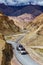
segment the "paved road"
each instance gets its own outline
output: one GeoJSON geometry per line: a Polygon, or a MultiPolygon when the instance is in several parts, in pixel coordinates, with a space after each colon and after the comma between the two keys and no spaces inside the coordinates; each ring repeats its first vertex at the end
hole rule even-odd
{"type": "Polygon", "coordinates": [[[31,58],[28,54],[26,55],[21,55],[16,49],[16,48],[19,44],[20,43],[16,43],[12,41],[7,41],[10,45],[11,43],[14,49],[13,50],[13,51],[18,61],[23,65],[40,65],[38,63],[31,58]]]}

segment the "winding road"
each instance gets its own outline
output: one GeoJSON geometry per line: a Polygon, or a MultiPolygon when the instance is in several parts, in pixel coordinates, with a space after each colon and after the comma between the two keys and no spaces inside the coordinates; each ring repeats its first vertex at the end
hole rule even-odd
{"type": "Polygon", "coordinates": [[[13,53],[14,53],[18,61],[23,65],[40,65],[30,57],[29,54],[25,55],[20,55],[22,54],[18,52],[16,48],[19,44],[19,43],[14,42],[10,40],[6,41],[7,43],[12,44],[12,45],[14,49],[13,48],[13,53]]]}

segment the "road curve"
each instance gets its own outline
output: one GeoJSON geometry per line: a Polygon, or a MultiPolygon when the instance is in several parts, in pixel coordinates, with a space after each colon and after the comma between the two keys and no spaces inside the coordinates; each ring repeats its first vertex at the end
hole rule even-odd
{"type": "Polygon", "coordinates": [[[7,43],[12,44],[13,48],[14,48],[13,51],[18,61],[23,65],[40,65],[38,63],[31,58],[28,54],[26,55],[21,55],[16,49],[16,48],[19,44],[20,43],[16,43],[12,41],[7,41],[7,43]]]}

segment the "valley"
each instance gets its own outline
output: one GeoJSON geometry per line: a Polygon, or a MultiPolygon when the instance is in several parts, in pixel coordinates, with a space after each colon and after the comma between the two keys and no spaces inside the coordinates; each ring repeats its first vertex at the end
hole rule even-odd
{"type": "MultiPolygon", "coordinates": [[[[25,6],[21,7],[20,6],[20,10],[18,6],[17,11],[15,6],[14,9],[15,7],[15,12],[12,6],[11,12],[10,9],[8,8],[9,9],[7,12],[6,10],[6,6],[4,5],[5,10],[4,11],[3,7],[4,6],[0,7],[0,10],[3,10],[1,11],[0,12],[0,65],[16,65],[14,64],[18,65],[16,64],[21,65],[23,64],[18,61],[20,60],[25,57],[23,56],[24,57],[21,56],[23,54],[18,53],[17,49],[15,50],[13,49],[17,46],[15,45],[19,45],[19,44],[23,46],[26,50],[28,52],[28,56],[27,57],[29,56],[29,58],[28,58],[30,62],[33,61],[31,62],[36,62],[36,65],[39,65],[37,64],[42,65],[43,65],[43,10],[40,10],[41,6],[36,5],[34,6],[31,5],[27,6],[23,7],[25,6]],[[16,57],[17,54],[18,56],[16,57]],[[14,42],[14,46],[13,44],[14,42]],[[21,55],[19,56],[19,54],[21,55]],[[16,55],[15,54],[16,52],[16,55]]],[[[22,62],[26,60],[25,59],[23,60],[22,61],[22,62]]],[[[2,5],[1,3],[0,5],[2,5]]],[[[31,65],[31,63],[29,64],[31,65]]]]}

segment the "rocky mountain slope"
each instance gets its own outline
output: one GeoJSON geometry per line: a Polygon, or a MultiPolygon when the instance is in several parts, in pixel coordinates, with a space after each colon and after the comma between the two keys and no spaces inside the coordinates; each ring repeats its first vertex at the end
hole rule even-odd
{"type": "Polygon", "coordinates": [[[11,65],[11,60],[13,56],[13,51],[12,48],[13,50],[12,45],[6,43],[4,39],[4,37],[0,32],[0,65],[11,65]]]}
{"type": "MultiPolygon", "coordinates": [[[[33,44],[32,41],[34,42],[34,44],[37,42],[37,43],[40,43],[42,41],[42,43],[43,43],[43,41],[42,40],[43,40],[43,14],[42,14],[36,17],[32,22],[29,23],[29,25],[28,25],[28,30],[30,30],[30,33],[26,34],[26,36],[24,37],[24,39],[22,40],[23,43],[28,43],[27,46],[29,43],[32,43],[33,44]],[[38,39],[37,38],[38,38],[37,36],[40,36],[40,33],[42,38],[41,40],[40,37],[39,38],[40,39],[39,41],[40,41],[40,42],[38,42],[38,39]],[[34,39],[33,38],[34,38],[34,39]],[[36,38],[36,39],[35,38],[36,38]],[[25,40],[26,39],[26,40],[25,40]],[[24,41],[24,42],[23,41],[24,41]],[[29,41],[30,41],[30,42],[29,41]],[[35,41],[35,42],[34,41],[35,41]]],[[[43,45],[43,44],[42,45],[43,45]]]]}
{"type": "Polygon", "coordinates": [[[5,35],[10,34],[15,34],[13,33],[19,32],[20,28],[19,30],[19,26],[18,28],[14,23],[12,19],[11,21],[8,17],[9,16],[6,16],[1,13],[0,14],[0,33],[1,33],[5,35]]]}
{"type": "Polygon", "coordinates": [[[3,57],[2,51],[5,47],[5,40],[4,42],[1,32],[0,35],[0,65],[1,65],[2,59],[2,55],[3,57]]]}
{"type": "Polygon", "coordinates": [[[15,25],[16,25],[22,29],[26,29],[27,26],[29,22],[31,22],[34,18],[34,16],[30,14],[24,13],[26,14],[19,15],[21,16],[13,17],[8,17],[13,20],[15,25]]]}
{"type": "Polygon", "coordinates": [[[13,20],[14,21],[14,25],[15,24],[22,29],[26,29],[26,25],[27,27],[29,22],[30,22],[36,17],[42,13],[42,10],[39,9],[39,6],[35,5],[37,6],[30,5],[28,6],[26,6],[22,8],[21,9],[16,11],[17,12],[12,13],[12,15],[14,14],[14,16],[11,16],[9,18],[13,20]]]}
{"type": "MultiPolygon", "coordinates": [[[[28,22],[32,21],[36,16],[40,15],[42,13],[42,9],[41,9],[42,7],[37,5],[30,5],[29,6],[27,5],[27,6],[19,6],[19,7],[14,7],[14,6],[7,6],[3,4],[0,4],[0,11],[2,11],[5,14],[10,16],[11,15],[11,17],[8,17],[11,18],[14,22],[15,25],[21,28],[21,29],[26,29],[26,27],[28,25],[28,22]],[[7,8],[7,9],[6,8],[7,8]]],[[[11,24],[10,25],[11,25],[11,24]]],[[[14,29],[14,28],[13,28],[14,29]]],[[[14,31],[14,30],[13,31],[14,31]]]]}
{"type": "MultiPolygon", "coordinates": [[[[27,13],[25,13],[21,15],[16,17],[8,17],[14,21],[14,24],[21,28],[21,29],[26,29],[27,26],[27,29],[29,28],[30,29],[32,28],[33,31],[33,28],[32,27],[37,28],[39,25],[37,25],[38,23],[34,23],[34,21],[38,20],[37,18],[38,18],[38,16],[35,16],[31,14],[27,14],[27,13]],[[36,25],[37,25],[37,26],[36,25]]],[[[43,14],[40,17],[43,15],[43,14]]]]}
{"type": "Polygon", "coordinates": [[[39,29],[39,26],[43,24],[43,13],[41,14],[34,19],[33,21],[29,22],[29,25],[27,27],[28,30],[33,31],[37,29],[38,27],[39,29]]]}

